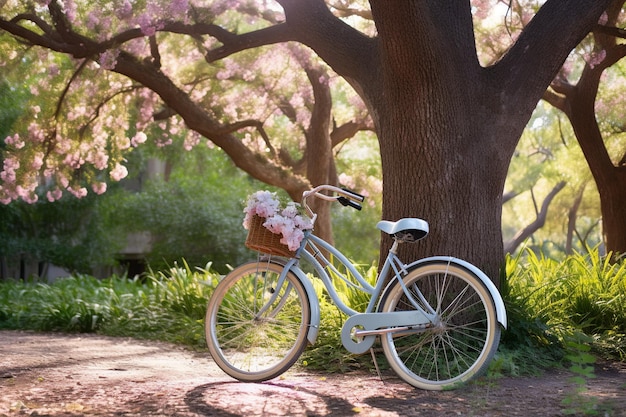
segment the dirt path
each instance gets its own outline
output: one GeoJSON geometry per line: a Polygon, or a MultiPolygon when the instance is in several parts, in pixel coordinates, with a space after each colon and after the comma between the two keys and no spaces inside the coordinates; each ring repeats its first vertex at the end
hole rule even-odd
{"type": "MultiPolygon", "coordinates": [[[[452,392],[431,392],[414,389],[391,374],[385,374],[383,383],[377,376],[361,373],[324,375],[292,371],[269,383],[253,384],[235,382],[220,371],[206,354],[195,353],[167,344],[89,335],[44,334],[25,332],[0,332],[0,416],[32,415],[37,416],[346,416],[554,416],[566,414],[562,399],[574,397],[574,386],[565,372],[553,372],[537,378],[501,378],[494,381],[482,380],[452,392]]],[[[579,397],[578,415],[582,415],[585,407],[595,403],[596,416],[626,416],[626,368],[621,363],[596,369],[597,378],[590,381],[585,397],[579,397]]]]}

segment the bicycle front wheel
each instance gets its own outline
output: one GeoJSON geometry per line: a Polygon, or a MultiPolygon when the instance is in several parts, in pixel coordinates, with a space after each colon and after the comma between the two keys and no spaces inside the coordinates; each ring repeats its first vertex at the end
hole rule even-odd
{"type": "Polygon", "coordinates": [[[226,373],[236,379],[249,382],[258,382],[271,379],[281,374],[291,367],[305,348],[307,341],[306,337],[310,322],[310,308],[306,290],[294,273],[288,272],[284,281],[278,283],[284,266],[267,261],[247,263],[233,270],[218,285],[208,303],[205,324],[205,331],[208,348],[217,365],[226,373]]]}
{"type": "Polygon", "coordinates": [[[380,310],[385,312],[413,310],[419,307],[434,317],[430,326],[385,334],[382,338],[382,346],[390,365],[399,376],[410,384],[419,388],[431,390],[452,389],[485,371],[499,344],[500,330],[494,305],[489,291],[477,276],[461,266],[444,262],[434,262],[420,266],[409,272],[403,280],[406,291],[398,281],[383,294],[380,310]]]}

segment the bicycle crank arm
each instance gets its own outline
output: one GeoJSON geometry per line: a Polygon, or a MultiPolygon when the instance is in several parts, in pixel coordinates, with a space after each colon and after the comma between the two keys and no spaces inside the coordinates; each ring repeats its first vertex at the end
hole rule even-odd
{"type": "Polygon", "coordinates": [[[409,330],[413,328],[422,328],[425,326],[430,325],[431,321],[429,317],[421,311],[415,310],[411,311],[386,312],[382,313],[362,313],[356,314],[347,319],[342,328],[341,335],[342,343],[346,349],[352,353],[359,354],[365,353],[372,347],[377,335],[392,332],[409,330]]]}

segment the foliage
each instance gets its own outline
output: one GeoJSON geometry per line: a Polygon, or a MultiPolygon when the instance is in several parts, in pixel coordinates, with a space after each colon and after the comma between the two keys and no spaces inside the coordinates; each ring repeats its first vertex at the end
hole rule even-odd
{"type": "Polygon", "coordinates": [[[590,336],[593,340],[591,344],[596,352],[605,356],[626,360],[626,262],[611,263],[609,255],[601,256],[598,248],[588,250],[588,254],[574,254],[559,262],[528,251],[514,259],[510,258],[507,264],[507,286],[503,289],[508,302],[512,301],[506,308],[512,317],[509,321],[512,329],[505,333],[505,343],[509,337],[509,343],[519,343],[521,339],[532,340],[544,346],[553,344],[552,339],[556,337],[563,345],[573,334],[580,333],[590,336]],[[520,320],[516,306],[524,306],[520,311],[528,315],[526,319],[520,320]]]}
{"type": "Polygon", "coordinates": [[[115,336],[128,336],[182,343],[197,348],[204,345],[203,321],[207,298],[217,281],[218,275],[206,269],[191,270],[185,263],[184,267],[175,266],[165,273],[149,274],[144,280],[116,277],[100,280],[83,274],[59,280],[52,284],[23,281],[7,281],[0,284],[0,329],[30,329],[42,331],[93,332],[115,336]]]}
{"type": "MultiPolygon", "coordinates": [[[[11,131],[12,127],[15,122],[22,114],[27,94],[23,89],[17,89],[8,83],[4,77],[0,77],[0,138],[5,138],[11,131]]],[[[5,149],[6,145],[4,141],[0,141],[0,151],[5,149]]],[[[0,152],[0,157],[3,154],[0,152]]]]}
{"type": "Polygon", "coordinates": [[[116,233],[112,225],[114,221],[105,201],[98,200],[92,195],[84,199],[64,198],[54,203],[43,200],[31,205],[19,200],[9,205],[0,205],[0,216],[3,220],[0,224],[0,254],[8,259],[19,260],[23,259],[53,264],[80,273],[93,273],[93,268],[97,266],[114,265],[115,255],[122,244],[124,235],[116,233]]]}
{"type": "MultiPolygon", "coordinates": [[[[623,262],[613,267],[592,251],[590,255],[574,255],[560,262],[538,257],[531,253],[507,260],[508,287],[503,288],[509,319],[509,329],[504,333],[500,349],[491,365],[490,373],[516,375],[535,374],[549,367],[567,364],[582,379],[592,378],[589,367],[593,360],[591,353],[624,360],[626,348],[624,298],[625,267],[623,262]],[[588,310],[589,302],[575,301],[584,293],[599,309],[588,310]]],[[[186,262],[161,272],[150,271],[143,280],[120,277],[98,280],[88,276],[79,275],[48,284],[31,281],[8,281],[0,283],[0,329],[31,329],[45,331],[96,332],[109,335],[157,339],[184,344],[197,349],[205,349],[203,322],[207,300],[220,277],[209,268],[191,268],[186,262]]],[[[317,343],[306,350],[302,357],[302,364],[313,369],[329,371],[342,371],[372,366],[370,355],[354,356],[341,346],[340,331],[346,317],[329,300],[318,280],[312,280],[320,298],[322,323],[317,343]]],[[[345,284],[337,283],[341,297],[352,307],[361,308],[368,300],[345,284]]],[[[371,283],[376,275],[376,267],[361,267],[362,272],[371,283]]]]}
{"type": "Polygon", "coordinates": [[[214,60],[205,55],[221,41],[199,27],[222,27],[224,31],[252,31],[277,22],[285,16],[276,9],[257,2],[202,1],[198,3],[158,1],[119,4],[109,1],[98,6],[85,2],[78,2],[69,7],[55,0],[35,9],[17,1],[3,6],[3,18],[25,7],[36,21],[51,24],[52,16],[59,16],[88,43],[81,42],[82,47],[110,39],[85,59],[75,59],[54,48],[27,47],[9,34],[5,26],[0,34],[0,62],[10,84],[26,86],[27,110],[12,127],[8,155],[15,178],[0,182],[0,200],[5,201],[22,198],[34,202],[36,187],[52,190],[55,196],[67,191],[79,197],[88,192],[89,184],[122,179],[128,174],[127,161],[138,149],[167,147],[190,150],[201,144],[219,144],[234,160],[255,158],[264,164],[242,163],[257,176],[266,176],[268,169],[282,175],[303,175],[301,159],[305,149],[305,133],[309,128],[315,103],[312,82],[322,86],[338,98],[338,109],[332,116],[337,126],[357,122],[364,130],[368,112],[348,84],[314,59],[311,52],[296,44],[277,44],[214,60]],[[150,60],[150,71],[138,70],[139,79],[152,70],[158,71],[157,84],[165,82],[168,90],[176,89],[174,96],[158,91],[163,87],[140,81],[121,69],[129,57],[137,67],[150,60]],[[46,164],[34,166],[31,162],[45,149],[46,164]],[[186,112],[193,108],[195,122],[190,124],[186,112]],[[38,183],[33,171],[46,178],[45,183],[38,183]],[[167,27],[171,24],[187,26],[183,31],[167,27]],[[188,104],[187,111],[180,107],[181,101],[188,104]],[[306,71],[318,71],[316,78],[306,71]]]}
{"type": "Polygon", "coordinates": [[[151,247],[145,258],[151,268],[157,271],[165,269],[184,258],[190,265],[201,266],[211,262],[214,269],[224,273],[228,270],[227,265],[236,265],[251,257],[251,252],[244,247],[245,231],[242,226],[244,198],[258,183],[253,181],[236,169],[222,153],[216,150],[206,150],[178,155],[178,163],[173,168],[167,181],[162,176],[144,182],[143,191],[136,193],[125,193],[114,196],[104,195],[104,199],[111,199],[117,220],[117,228],[129,232],[149,232],[151,236],[151,247]]]}

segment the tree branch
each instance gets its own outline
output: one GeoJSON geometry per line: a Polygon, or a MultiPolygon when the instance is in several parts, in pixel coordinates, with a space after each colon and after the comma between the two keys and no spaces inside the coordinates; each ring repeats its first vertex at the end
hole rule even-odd
{"type": "Polygon", "coordinates": [[[351,121],[338,126],[334,126],[332,130],[330,135],[331,141],[331,146],[333,148],[341,143],[346,140],[353,137],[357,133],[360,131],[374,131],[374,127],[364,121],[351,121]]]}
{"type": "Polygon", "coordinates": [[[516,106],[534,106],[545,90],[545,85],[555,77],[571,50],[589,33],[596,28],[598,19],[612,0],[573,0],[566,2],[559,0],[549,0],[544,3],[517,40],[501,60],[491,67],[489,71],[496,71],[500,76],[493,78],[500,83],[504,82],[503,90],[508,97],[508,102],[516,106]],[[554,43],[567,46],[559,49],[558,53],[554,53],[554,43]],[[524,97],[526,101],[522,103],[514,97],[524,97]],[[530,89],[533,93],[529,94],[530,89]]]}
{"type": "Polygon", "coordinates": [[[614,27],[610,27],[602,25],[597,25],[594,29],[594,31],[611,36],[618,38],[626,39],[626,29],[622,28],[614,27]]]}
{"type": "Polygon", "coordinates": [[[546,197],[543,202],[540,211],[538,212],[535,220],[517,233],[511,241],[504,243],[504,253],[513,253],[518,246],[544,225],[546,220],[549,206],[556,195],[565,187],[566,183],[565,181],[561,181],[556,185],[546,197]]]}
{"type": "Polygon", "coordinates": [[[211,35],[221,42],[223,46],[207,51],[206,60],[210,63],[241,51],[262,46],[293,40],[294,35],[288,25],[282,23],[277,25],[247,33],[239,35],[233,34],[225,30],[218,31],[214,31],[211,35]]]}

